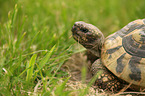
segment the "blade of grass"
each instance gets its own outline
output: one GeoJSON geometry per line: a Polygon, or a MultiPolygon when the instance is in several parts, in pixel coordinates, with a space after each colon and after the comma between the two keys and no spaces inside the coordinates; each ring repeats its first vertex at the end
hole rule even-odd
{"type": "Polygon", "coordinates": [[[85,96],[88,92],[90,90],[88,90],[98,77],[102,72],[103,71],[99,71],[96,75],[94,75],[90,82],[89,82],[87,86],[83,91],[83,92],[80,93],[79,96],[85,96]]]}
{"type": "Polygon", "coordinates": [[[62,84],[58,85],[58,86],[55,91],[56,96],[58,96],[63,95],[65,96],[69,93],[65,94],[67,93],[64,91],[66,83],[67,83],[70,78],[71,77],[67,77],[66,79],[62,84]]]}
{"type": "Polygon", "coordinates": [[[60,68],[64,63],[64,61],[60,63],[55,72],[52,76],[51,78],[50,76],[50,79],[48,83],[49,85],[51,82],[54,78],[54,77],[60,68]]]}
{"type": "Polygon", "coordinates": [[[53,50],[54,52],[55,46],[55,44],[51,49],[46,55],[39,63],[39,69],[37,67],[37,70],[40,70],[41,70],[41,69],[47,62],[50,58],[52,54],[53,50]]]}
{"type": "MultiPolygon", "coordinates": [[[[43,85],[43,90],[42,94],[47,91],[47,79],[44,79],[44,77],[40,68],[38,64],[36,64],[37,67],[40,71],[39,72],[42,79],[43,85]]],[[[37,73],[35,73],[34,78],[37,76],[37,73]]],[[[38,72],[37,70],[36,72],[38,72]]]]}
{"type": "Polygon", "coordinates": [[[30,47],[33,43],[35,39],[38,35],[40,32],[37,32],[31,41],[29,47],[27,48],[31,48],[30,47]]]}
{"type": "Polygon", "coordinates": [[[17,50],[19,47],[21,42],[26,34],[26,33],[25,31],[21,37],[18,37],[18,39],[15,46],[16,46],[17,50]]]}
{"type": "Polygon", "coordinates": [[[31,77],[32,78],[34,66],[37,55],[35,53],[31,58],[29,63],[27,64],[27,68],[31,68],[27,70],[27,72],[26,81],[30,81],[31,77]]]}
{"type": "Polygon", "coordinates": [[[87,70],[86,66],[83,66],[82,68],[81,75],[82,79],[81,77],[83,83],[85,83],[86,78],[87,74],[87,70]]]}
{"type": "Polygon", "coordinates": [[[13,33],[14,31],[15,23],[18,10],[17,4],[16,3],[14,11],[12,15],[12,21],[11,26],[13,33]]]}

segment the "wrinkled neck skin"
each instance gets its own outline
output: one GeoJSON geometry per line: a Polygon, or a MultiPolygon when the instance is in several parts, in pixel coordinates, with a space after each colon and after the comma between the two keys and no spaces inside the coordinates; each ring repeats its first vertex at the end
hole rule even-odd
{"type": "Polygon", "coordinates": [[[77,41],[87,49],[91,52],[98,57],[100,57],[101,51],[102,46],[104,42],[104,36],[102,32],[95,26],[91,24],[86,23],[81,21],[78,22],[76,22],[73,27],[73,29],[72,27],[73,38],[77,41]]]}
{"type": "MultiPolygon", "coordinates": [[[[88,50],[92,52],[92,53],[98,57],[101,57],[101,51],[104,41],[104,36],[101,37],[103,38],[99,38],[93,43],[93,47],[91,48],[87,48],[88,50]]],[[[85,47],[85,46],[84,45],[84,47],[85,47]]]]}

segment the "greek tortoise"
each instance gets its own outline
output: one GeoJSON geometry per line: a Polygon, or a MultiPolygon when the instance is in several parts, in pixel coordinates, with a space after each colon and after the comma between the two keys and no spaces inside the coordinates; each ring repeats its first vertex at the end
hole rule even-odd
{"type": "Polygon", "coordinates": [[[127,84],[131,84],[129,85],[136,86],[134,88],[139,90],[141,88],[145,88],[145,19],[139,19],[131,22],[120,30],[111,35],[106,38],[104,38],[103,33],[95,26],[91,24],[86,23],[82,21],[75,22],[75,23],[72,28],[72,30],[73,38],[87,49],[90,51],[99,58],[92,65],[92,73],[95,74],[101,71],[101,73],[98,77],[95,84],[100,88],[102,88],[108,90],[117,91],[124,87],[127,84]]]}

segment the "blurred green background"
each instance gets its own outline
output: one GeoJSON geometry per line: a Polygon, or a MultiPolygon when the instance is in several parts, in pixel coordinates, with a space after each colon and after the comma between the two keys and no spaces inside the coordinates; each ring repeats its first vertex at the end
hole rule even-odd
{"type": "Polygon", "coordinates": [[[7,19],[7,15],[9,11],[13,9],[15,4],[18,3],[19,9],[18,17],[19,16],[22,20],[22,17],[27,16],[27,21],[26,23],[31,25],[35,22],[34,21],[40,25],[41,22],[44,26],[46,24],[50,27],[55,26],[55,30],[62,26],[66,27],[66,29],[69,29],[71,25],[72,26],[75,21],[85,21],[89,23],[91,23],[97,26],[106,32],[115,31],[121,27],[122,27],[131,21],[132,21],[139,18],[144,18],[145,13],[145,9],[144,7],[145,1],[143,0],[136,1],[136,0],[129,1],[125,0],[118,0],[120,1],[114,0],[84,0],[57,0],[42,0],[44,1],[39,0],[35,1],[36,0],[29,0],[31,1],[25,0],[1,0],[0,3],[1,8],[0,9],[0,18],[1,22],[5,22],[7,19]]]}
{"type": "Polygon", "coordinates": [[[71,36],[71,28],[76,21],[84,21],[95,25],[107,36],[112,33],[120,29],[127,24],[132,21],[138,19],[143,19],[145,16],[145,0],[0,0],[0,63],[0,95],[28,95],[28,93],[34,92],[34,88],[36,85],[35,81],[38,77],[42,79],[43,77],[48,79],[42,80],[43,84],[42,89],[39,94],[46,94],[52,95],[52,91],[54,91],[53,94],[58,95],[62,94],[67,95],[71,92],[69,91],[61,91],[65,89],[64,85],[68,81],[64,81],[66,80],[68,74],[60,70],[61,65],[74,53],[81,51],[76,48],[74,44],[76,43],[71,36]],[[61,78],[64,82],[58,86],[58,82],[61,78]],[[49,80],[49,84],[45,83],[49,80]],[[48,85],[50,89],[47,90],[48,85]],[[56,90],[53,89],[56,88],[56,90]]]}

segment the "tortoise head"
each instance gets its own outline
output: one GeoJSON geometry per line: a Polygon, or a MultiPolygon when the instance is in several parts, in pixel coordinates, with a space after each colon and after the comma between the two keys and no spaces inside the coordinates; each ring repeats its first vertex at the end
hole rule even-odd
{"type": "Polygon", "coordinates": [[[100,57],[100,53],[101,51],[102,45],[104,42],[104,36],[100,30],[95,26],[91,24],[86,23],[81,21],[77,21],[79,22],[75,22],[74,26],[73,24],[72,30],[73,38],[82,45],[90,51],[95,55],[99,57],[100,57]]]}

